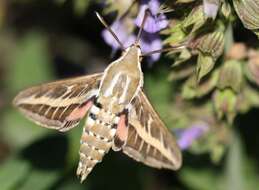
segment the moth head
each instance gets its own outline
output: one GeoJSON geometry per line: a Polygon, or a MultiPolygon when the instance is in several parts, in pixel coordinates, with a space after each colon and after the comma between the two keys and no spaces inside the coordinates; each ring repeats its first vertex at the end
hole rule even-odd
{"type": "Polygon", "coordinates": [[[130,46],[123,51],[122,52],[122,56],[121,60],[123,63],[123,65],[127,65],[131,67],[132,68],[134,67],[131,65],[136,65],[136,69],[138,69],[138,65],[140,61],[141,57],[141,50],[140,46],[134,44],[130,46]]]}

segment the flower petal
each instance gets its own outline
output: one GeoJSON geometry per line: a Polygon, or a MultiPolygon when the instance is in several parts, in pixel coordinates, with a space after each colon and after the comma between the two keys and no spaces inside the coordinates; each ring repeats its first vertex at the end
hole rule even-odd
{"type": "MultiPolygon", "coordinates": [[[[118,38],[122,43],[125,47],[127,47],[129,46],[135,41],[136,37],[132,34],[130,34],[130,32],[129,28],[126,27],[126,23],[122,22],[124,21],[116,20],[111,26],[111,28],[115,34],[116,34],[118,38]]],[[[102,36],[105,42],[112,47],[113,50],[116,50],[120,48],[119,44],[118,43],[115,39],[107,29],[106,29],[102,31],[102,36]]]]}
{"type": "Polygon", "coordinates": [[[140,9],[137,18],[135,19],[135,23],[138,27],[142,27],[141,26],[145,12],[146,9],[149,9],[151,13],[147,18],[143,29],[147,32],[151,33],[155,33],[167,27],[168,23],[168,22],[165,15],[163,14],[159,14],[159,2],[154,0],[151,0],[148,4],[144,4],[140,5],[140,9]]]}
{"type": "Polygon", "coordinates": [[[182,131],[177,132],[179,133],[179,135],[178,144],[181,149],[184,150],[191,146],[193,142],[203,135],[208,129],[209,128],[208,124],[202,121],[201,121],[194,123],[192,126],[187,128],[182,131]]]}
{"type": "MultiPolygon", "coordinates": [[[[140,40],[140,43],[142,52],[146,53],[149,52],[156,50],[162,49],[162,42],[158,34],[156,33],[148,33],[144,31],[143,30],[142,36],[140,40]]],[[[151,61],[156,61],[160,58],[160,54],[162,53],[156,53],[151,55],[151,61]]]]}
{"type": "MultiPolygon", "coordinates": [[[[126,35],[126,31],[123,24],[119,21],[115,21],[111,26],[111,28],[115,34],[116,34],[120,41],[122,41],[126,38],[125,33],[126,35]]],[[[107,29],[104,29],[102,32],[102,36],[105,42],[109,45],[114,49],[119,49],[120,46],[119,45],[112,35],[111,34],[107,29]]]]}

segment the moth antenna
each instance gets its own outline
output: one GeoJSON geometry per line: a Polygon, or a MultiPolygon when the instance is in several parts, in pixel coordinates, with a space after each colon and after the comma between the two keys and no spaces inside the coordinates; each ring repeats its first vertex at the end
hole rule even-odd
{"type": "Polygon", "coordinates": [[[173,46],[166,48],[156,50],[148,52],[141,54],[141,57],[148,56],[149,56],[156,53],[167,52],[171,51],[176,52],[180,51],[185,48],[188,48],[189,46],[189,45],[194,38],[192,35],[190,36],[180,44],[178,45],[173,46]]]}
{"type": "Polygon", "coordinates": [[[146,9],[144,15],[140,28],[138,33],[137,36],[135,43],[136,44],[138,44],[140,40],[141,35],[146,21],[147,17],[150,13],[148,9],[146,9]]]}
{"type": "Polygon", "coordinates": [[[186,45],[188,44],[182,43],[184,44],[181,44],[177,46],[173,46],[166,48],[156,50],[145,53],[144,53],[141,55],[142,57],[147,56],[149,56],[156,53],[167,52],[172,51],[176,52],[180,51],[188,46],[186,45]]]}
{"type": "Polygon", "coordinates": [[[101,15],[97,12],[95,12],[97,17],[100,21],[110,33],[114,38],[117,42],[123,51],[124,49],[125,51],[125,49],[122,43],[117,36],[113,31],[110,26],[109,26],[101,15]]]}

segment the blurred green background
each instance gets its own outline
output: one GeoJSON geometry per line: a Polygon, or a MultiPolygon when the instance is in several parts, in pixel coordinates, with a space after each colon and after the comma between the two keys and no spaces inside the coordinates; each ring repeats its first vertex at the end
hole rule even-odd
{"type": "MultiPolygon", "coordinates": [[[[235,127],[231,129],[231,142],[225,147],[220,159],[213,162],[208,152],[203,152],[202,147],[194,148],[194,153],[190,151],[183,151],[183,167],[177,172],[153,169],[136,162],[121,153],[110,152],[105,157],[102,163],[97,165],[86,181],[81,185],[75,174],[79,156],[78,157],[79,144],[83,121],[79,126],[64,134],[59,132],[39,127],[26,119],[11,106],[12,99],[18,91],[30,86],[54,80],[102,71],[113,59],[110,47],[103,42],[100,34],[103,28],[95,16],[94,11],[102,11],[102,7],[99,2],[88,4],[88,0],[0,0],[0,190],[43,190],[47,189],[70,190],[129,189],[156,190],[256,190],[259,186],[259,119],[259,109],[253,108],[246,114],[239,114],[234,123],[235,127]]],[[[178,110],[177,103],[172,103],[172,98],[177,91],[179,83],[169,82],[166,76],[170,74],[172,60],[163,57],[160,61],[151,67],[145,61],[143,67],[145,78],[145,89],[155,107],[170,128],[181,128],[186,122],[181,120],[181,114],[178,110]],[[172,115],[178,115],[174,119],[172,115]]],[[[251,39],[248,37],[241,37],[248,31],[241,29],[236,34],[239,41],[251,39]]],[[[222,152],[220,146],[213,151],[222,152]]],[[[238,21],[235,28],[242,26],[238,21]]],[[[111,22],[113,17],[106,18],[111,22]]],[[[207,140],[200,143],[206,144],[207,140]]]]}

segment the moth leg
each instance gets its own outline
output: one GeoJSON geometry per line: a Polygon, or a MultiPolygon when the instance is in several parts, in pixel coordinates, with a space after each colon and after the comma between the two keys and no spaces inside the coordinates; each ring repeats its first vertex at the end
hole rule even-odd
{"type": "Polygon", "coordinates": [[[112,149],[115,151],[117,151],[121,150],[126,143],[128,136],[128,111],[123,111],[121,115],[120,113],[119,119],[119,123],[118,121],[116,132],[114,137],[114,141],[112,149]]]}

